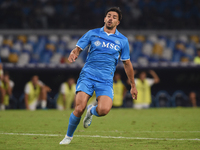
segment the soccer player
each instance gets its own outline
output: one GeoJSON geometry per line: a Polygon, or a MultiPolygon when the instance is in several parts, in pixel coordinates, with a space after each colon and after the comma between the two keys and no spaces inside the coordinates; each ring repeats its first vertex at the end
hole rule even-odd
{"type": "Polygon", "coordinates": [[[0,110],[4,110],[4,106],[3,103],[5,94],[5,90],[3,88],[3,80],[2,82],[3,78],[3,67],[1,62],[1,58],[0,60],[0,110]]]}
{"type": "Polygon", "coordinates": [[[0,60],[0,82],[3,78],[3,66],[1,62],[1,58],[0,60]]]}
{"type": "Polygon", "coordinates": [[[137,101],[135,100],[133,100],[134,104],[133,106],[136,110],[137,109],[149,108],[152,100],[151,99],[151,86],[160,82],[160,78],[158,76],[155,71],[151,70],[150,69],[149,74],[154,78],[147,78],[147,73],[144,71],[140,72],[139,74],[139,78],[136,78],[135,81],[137,89],[139,94],[138,93],[138,97],[137,101]]]}
{"type": "Polygon", "coordinates": [[[12,91],[14,86],[14,83],[11,79],[10,81],[10,76],[8,72],[5,72],[4,76],[3,74],[3,79],[1,83],[0,82],[0,87],[4,90],[3,99],[3,101],[1,105],[1,109],[4,110],[8,108],[9,108],[9,104],[10,96],[12,95],[12,91]]]}
{"type": "Polygon", "coordinates": [[[124,85],[121,80],[121,76],[117,71],[114,75],[113,89],[114,93],[113,102],[113,108],[118,108],[122,107],[124,98],[127,91],[125,86],[124,85]]]}
{"type": "Polygon", "coordinates": [[[25,95],[25,99],[24,97],[26,109],[29,110],[36,110],[37,106],[41,104],[42,109],[45,109],[47,104],[47,92],[50,92],[51,90],[48,86],[44,85],[42,81],[40,81],[38,76],[34,75],[31,80],[31,81],[28,82],[25,86],[25,91],[24,89],[25,95]]]}
{"type": "Polygon", "coordinates": [[[66,82],[62,83],[60,89],[59,95],[57,101],[57,109],[60,110],[70,109],[72,105],[72,104],[74,101],[76,88],[75,79],[71,77],[69,77],[66,82]]]}
{"type": "Polygon", "coordinates": [[[64,139],[59,144],[69,144],[73,137],[74,132],[76,129],[81,119],[81,117],[86,107],[88,99],[92,96],[93,92],[95,91],[98,103],[96,106],[88,105],[86,115],[83,121],[83,125],[85,128],[89,127],[92,121],[93,114],[98,117],[107,115],[112,107],[113,93],[113,77],[119,57],[123,62],[125,71],[130,81],[131,87],[131,92],[133,99],[137,99],[137,90],[135,86],[134,77],[134,71],[130,60],[128,39],[123,35],[116,29],[119,24],[122,17],[121,11],[118,7],[113,7],[106,11],[104,21],[105,25],[101,28],[94,29],[89,31],[79,39],[77,43],[76,48],[72,50],[68,58],[69,62],[74,62],[78,57],[81,51],[85,49],[89,44],[90,46],[86,62],[81,72],[76,86],[75,109],[70,115],[67,133],[64,139]]]}

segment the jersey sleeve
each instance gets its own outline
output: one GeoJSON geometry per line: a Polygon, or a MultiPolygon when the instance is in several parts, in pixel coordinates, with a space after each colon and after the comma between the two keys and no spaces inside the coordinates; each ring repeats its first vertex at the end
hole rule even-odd
{"type": "Polygon", "coordinates": [[[14,86],[14,82],[10,80],[10,82],[9,83],[11,88],[15,87],[14,86]]]}
{"type": "Polygon", "coordinates": [[[90,44],[91,30],[89,31],[80,38],[77,43],[76,46],[81,48],[83,50],[90,44]]]}
{"type": "Polygon", "coordinates": [[[28,82],[25,86],[24,92],[26,93],[24,94],[29,94],[30,93],[30,89],[28,85],[28,82]]]}
{"type": "Polygon", "coordinates": [[[38,83],[41,87],[42,86],[45,84],[40,80],[39,79],[38,83]]]}
{"type": "Polygon", "coordinates": [[[66,91],[64,83],[61,85],[60,92],[60,93],[65,94],[66,94],[65,91],[66,91]]]}
{"type": "Polygon", "coordinates": [[[131,59],[130,58],[129,45],[128,39],[125,39],[123,43],[123,46],[121,52],[120,60],[123,61],[131,59]]]}
{"type": "Polygon", "coordinates": [[[148,78],[146,79],[150,86],[152,86],[154,83],[155,82],[154,79],[148,78]]]}

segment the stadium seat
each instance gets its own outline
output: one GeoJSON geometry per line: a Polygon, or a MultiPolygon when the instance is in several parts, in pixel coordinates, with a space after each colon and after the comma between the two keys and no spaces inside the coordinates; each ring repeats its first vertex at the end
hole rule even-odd
{"type": "Polygon", "coordinates": [[[155,97],[155,103],[156,107],[169,107],[170,106],[171,96],[169,95],[167,91],[163,90],[162,90],[158,92],[155,97]]]}
{"type": "Polygon", "coordinates": [[[147,38],[147,40],[152,42],[153,43],[157,43],[158,42],[158,38],[157,35],[149,35],[147,38]]]}
{"type": "Polygon", "coordinates": [[[18,55],[15,53],[10,53],[9,57],[8,58],[9,62],[13,63],[17,63],[18,61],[18,55]]]}
{"type": "Polygon", "coordinates": [[[188,36],[183,34],[181,35],[179,35],[178,40],[184,43],[188,43],[189,41],[188,36]]]}
{"type": "Polygon", "coordinates": [[[7,59],[9,57],[10,51],[8,47],[3,47],[5,48],[0,48],[1,50],[0,51],[0,55],[2,59],[7,59]]]}
{"type": "Polygon", "coordinates": [[[196,44],[200,43],[199,42],[199,37],[196,35],[192,35],[190,38],[190,40],[196,44]]]}
{"type": "Polygon", "coordinates": [[[62,57],[62,55],[58,53],[55,53],[50,60],[50,62],[55,64],[59,64],[62,57]]]}
{"type": "Polygon", "coordinates": [[[144,45],[143,43],[143,47],[142,50],[143,54],[149,57],[152,55],[153,45],[150,43],[145,43],[144,45]]]}
{"type": "Polygon", "coordinates": [[[132,108],[133,106],[133,101],[131,93],[128,91],[125,96],[123,103],[125,103],[122,105],[126,108],[132,108]]]}
{"type": "Polygon", "coordinates": [[[137,64],[144,65],[148,65],[149,62],[147,58],[145,57],[139,57],[137,61],[139,63],[137,64]]]}
{"type": "Polygon", "coordinates": [[[17,64],[24,65],[28,64],[30,60],[30,55],[27,53],[21,53],[19,57],[19,62],[18,60],[17,64]]]}
{"type": "Polygon", "coordinates": [[[155,97],[154,95],[151,95],[152,103],[151,101],[150,107],[157,107],[155,97]]]}
{"type": "Polygon", "coordinates": [[[49,43],[53,44],[57,44],[59,40],[58,36],[56,35],[49,35],[48,37],[49,43]]]}
{"type": "Polygon", "coordinates": [[[19,109],[25,109],[26,107],[25,106],[24,97],[25,97],[24,93],[20,95],[22,96],[19,97],[19,102],[18,100],[19,104],[18,102],[19,109]]]}
{"type": "Polygon", "coordinates": [[[183,106],[182,107],[187,105],[188,97],[189,96],[185,96],[187,95],[183,92],[184,91],[178,90],[174,92],[172,96],[171,102],[171,106],[175,107],[179,106],[183,106]]]}
{"type": "Polygon", "coordinates": [[[164,61],[171,61],[172,59],[172,50],[169,48],[165,48],[167,49],[164,49],[162,54],[161,57],[164,61]]]}
{"type": "Polygon", "coordinates": [[[11,95],[9,101],[10,110],[11,109],[17,109],[18,107],[18,99],[13,95],[11,95]]]}
{"type": "Polygon", "coordinates": [[[24,35],[19,35],[17,39],[19,39],[17,40],[24,44],[25,43],[27,42],[27,37],[24,35]]]}

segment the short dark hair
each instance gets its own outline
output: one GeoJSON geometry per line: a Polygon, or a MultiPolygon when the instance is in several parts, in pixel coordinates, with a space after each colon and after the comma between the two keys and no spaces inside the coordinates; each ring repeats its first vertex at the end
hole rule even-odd
{"type": "Polygon", "coordinates": [[[110,8],[106,11],[105,16],[106,16],[108,12],[113,11],[118,13],[118,20],[121,21],[122,17],[122,13],[119,7],[112,7],[110,8]]]}

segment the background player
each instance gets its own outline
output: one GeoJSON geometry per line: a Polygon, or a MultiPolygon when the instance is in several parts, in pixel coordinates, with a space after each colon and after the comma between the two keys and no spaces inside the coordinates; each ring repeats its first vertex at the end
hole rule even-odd
{"type": "Polygon", "coordinates": [[[147,78],[147,73],[145,71],[141,71],[139,74],[139,78],[136,78],[135,81],[138,92],[138,98],[137,100],[133,100],[134,102],[133,108],[134,107],[136,109],[149,108],[152,101],[151,98],[151,86],[160,82],[160,78],[158,76],[155,71],[151,70],[150,69],[149,74],[154,78],[147,78]]]}
{"type": "Polygon", "coordinates": [[[3,85],[2,81],[3,77],[3,66],[1,62],[1,58],[0,60],[0,110],[4,110],[4,107],[3,103],[5,94],[5,90],[3,89],[3,85]]]}
{"type": "Polygon", "coordinates": [[[84,35],[78,42],[75,49],[73,49],[69,56],[68,60],[73,63],[78,57],[81,51],[85,49],[89,44],[90,46],[86,62],[81,72],[76,86],[75,109],[70,115],[68,127],[67,134],[60,144],[69,144],[73,138],[73,134],[77,127],[80,121],[82,115],[86,107],[88,99],[92,96],[93,92],[95,91],[98,103],[99,104],[95,106],[89,105],[86,115],[84,119],[84,127],[87,128],[91,123],[93,115],[98,116],[105,116],[110,110],[112,106],[113,92],[113,77],[119,57],[123,62],[125,71],[130,81],[131,85],[131,92],[133,99],[137,99],[137,90],[135,86],[134,77],[134,73],[131,61],[130,60],[128,39],[124,36],[116,29],[119,24],[122,17],[121,11],[119,8],[113,7],[108,10],[104,19],[104,27],[91,30],[84,35]]]}
{"type": "Polygon", "coordinates": [[[59,110],[70,109],[72,105],[72,104],[74,101],[76,88],[75,79],[71,77],[69,77],[67,81],[61,84],[60,91],[57,101],[57,109],[59,110]]]}
{"type": "Polygon", "coordinates": [[[30,110],[34,110],[38,107],[37,106],[41,104],[42,109],[45,109],[47,104],[47,92],[49,92],[52,90],[47,86],[45,85],[40,81],[38,76],[34,75],[31,80],[31,81],[28,82],[25,86],[25,91],[24,89],[25,95],[25,103],[26,109],[30,110]]]}
{"type": "Polygon", "coordinates": [[[4,76],[3,74],[3,79],[0,85],[0,87],[1,87],[3,91],[3,95],[2,96],[3,100],[1,106],[1,108],[2,110],[10,108],[9,107],[9,103],[10,97],[12,94],[13,89],[14,85],[14,83],[11,79],[10,81],[10,76],[8,72],[5,72],[4,76]]]}
{"type": "Polygon", "coordinates": [[[125,86],[124,85],[121,80],[121,76],[117,71],[114,76],[113,89],[114,93],[113,102],[113,108],[118,108],[122,107],[124,98],[127,91],[125,86]]]}

